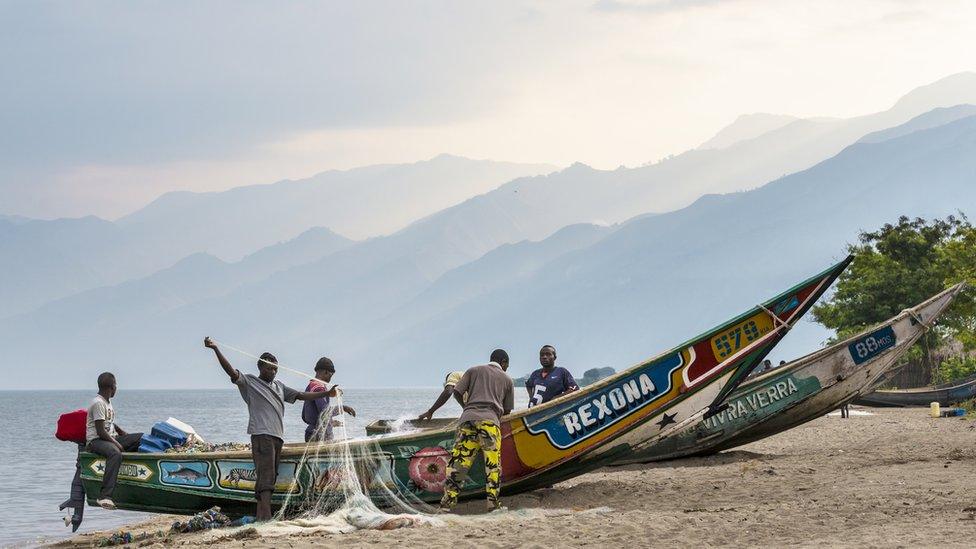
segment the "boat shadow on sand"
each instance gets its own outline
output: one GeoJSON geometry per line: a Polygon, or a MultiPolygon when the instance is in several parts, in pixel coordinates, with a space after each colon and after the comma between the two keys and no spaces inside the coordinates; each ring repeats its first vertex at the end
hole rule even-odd
{"type": "Polygon", "coordinates": [[[611,465],[607,470],[614,471],[636,471],[652,469],[666,469],[680,467],[692,468],[699,467],[712,467],[731,464],[758,461],[766,461],[778,459],[783,456],[775,454],[766,454],[742,450],[731,450],[708,455],[681,458],[670,460],[640,464],[629,464],[617,466],[611,465]]]}

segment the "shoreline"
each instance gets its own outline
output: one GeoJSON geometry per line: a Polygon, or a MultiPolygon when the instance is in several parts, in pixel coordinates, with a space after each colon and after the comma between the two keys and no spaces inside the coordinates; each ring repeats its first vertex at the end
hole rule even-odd
{"type": "MultiPolygon", "coordinates": [[[[976,532],[976,422],[968,418],[929,418],[927,408],[889,409],[853,407],[873,415],[827,416],[775,436],[711,456],[651,464],[604,468],[539,491],[501,498],[510,511],[484,516],[482,499],[459,504],[458,518],[448,517],[447,527],[419,527],[385,531],[363,530],[345,534],[295,533],[279,536],[270,529],[245,527],[234,532],[218,530],[174,535],[165,543],[218,549],[241,546],[270,547],[283,543],[300,546],[324,543],[363,546],[384,543],[441,548],[489,544],[501,547],[610,544],[693,544],[713,546],[918,546],[969,547],[976,532]]],[[[63,548],[88,547],[111,532],[90,532],[48,545],[63,548]]],[[[167,528],[181,517],[163,515],[123,529],[134,533],[167,528]]],[[[161,547],[163,540],[147,540],[127,546],[161,547]]]]}

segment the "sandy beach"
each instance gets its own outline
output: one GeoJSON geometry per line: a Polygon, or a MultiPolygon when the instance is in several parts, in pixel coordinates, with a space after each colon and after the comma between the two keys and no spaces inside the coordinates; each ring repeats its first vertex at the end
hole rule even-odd
{"type": "MultiPolygon", "coordinates": [[[[715,456],[653,464],[602,469],[537,492],[502,498],[510,511],[483,517],[484,501],[463,503],[446,526],[333,534],[293,534],[282,538],[252,528],[171,536],[166,544],[218,547],[296,547],[339,544],[356,547],[380,544],[434,547],[664,546],[680,545],[745,546],[972,547],[976,526],[976,423],[968,418],[929,418],[926,409],[888,409],[856,408],[874,415],[826,416],[782,434],[715,456]]],[[[176,517],[162,517],[130,528],[133,533],[167,528],[176,517]]],[[[80,535],[58,546],[88,547],[106,532],[80,535]]],[[[140,546],[161,546],[161,540],[132,544],[140,546]]]]}

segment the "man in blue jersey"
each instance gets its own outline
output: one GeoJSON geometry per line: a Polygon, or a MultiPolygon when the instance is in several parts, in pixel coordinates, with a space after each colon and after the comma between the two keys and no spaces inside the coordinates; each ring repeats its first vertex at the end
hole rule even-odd
{"type": "Polygon", "coordinates": [[[545,345],[540,350],[539,360],[542,367],[531,374],[526,382],[526,387],[529,397],[529,407],[537,406],[565,394],[578,390],[578,385],[572,375],[567,369],[555,366],[556,356],[556,349],[551,345],[545,345]]]}

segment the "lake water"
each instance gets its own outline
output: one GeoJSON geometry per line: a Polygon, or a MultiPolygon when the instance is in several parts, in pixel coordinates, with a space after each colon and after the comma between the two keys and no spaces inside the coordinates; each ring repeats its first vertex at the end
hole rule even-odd
{"type": "MultiPolygon", "coordinates": [[[[77,452],[75,444],[57,440],[54,436],[57,418],[61,413],[88,407],[95,391],[0,391],[0,455],[0,490],[5,495],[0,500],[0,547],[15,546],[65,538],[71,535],[70,528],[64,526],[62,519],[67,513],[58,510],[59,504],[69,497],[77,452]]],[[[119,425],[129,432],[148,431],[155,422],[174,417],[190,424],[209,442],[248,442],[246,431],[247,417],[245,405],[236,389],[168,391],[126,390],[122,387],[113,401],[119,425]]],[[[346,418],[350,436],[363,436],[365,424],[383,418],[415,417],[426,410],[438,395],[440,387],[401,389],[344,389],[345,403],[357,410],[357,418],[346,418]]],[[[110,511],[88,506],[80,532],[113,528],[136,521],[149,515],[127,511],[110,511]]],[[[304,425],[300,418],[301,402],[286,408],[285,426],[286,442],[303,441],[304,425]]],[[[457,417],[461,408],[452,400],[437,412],[437,417],[457,417]]],[[[517,408],[524,408],[528,402],[525,391],[516,390],[517,408]]]]}

